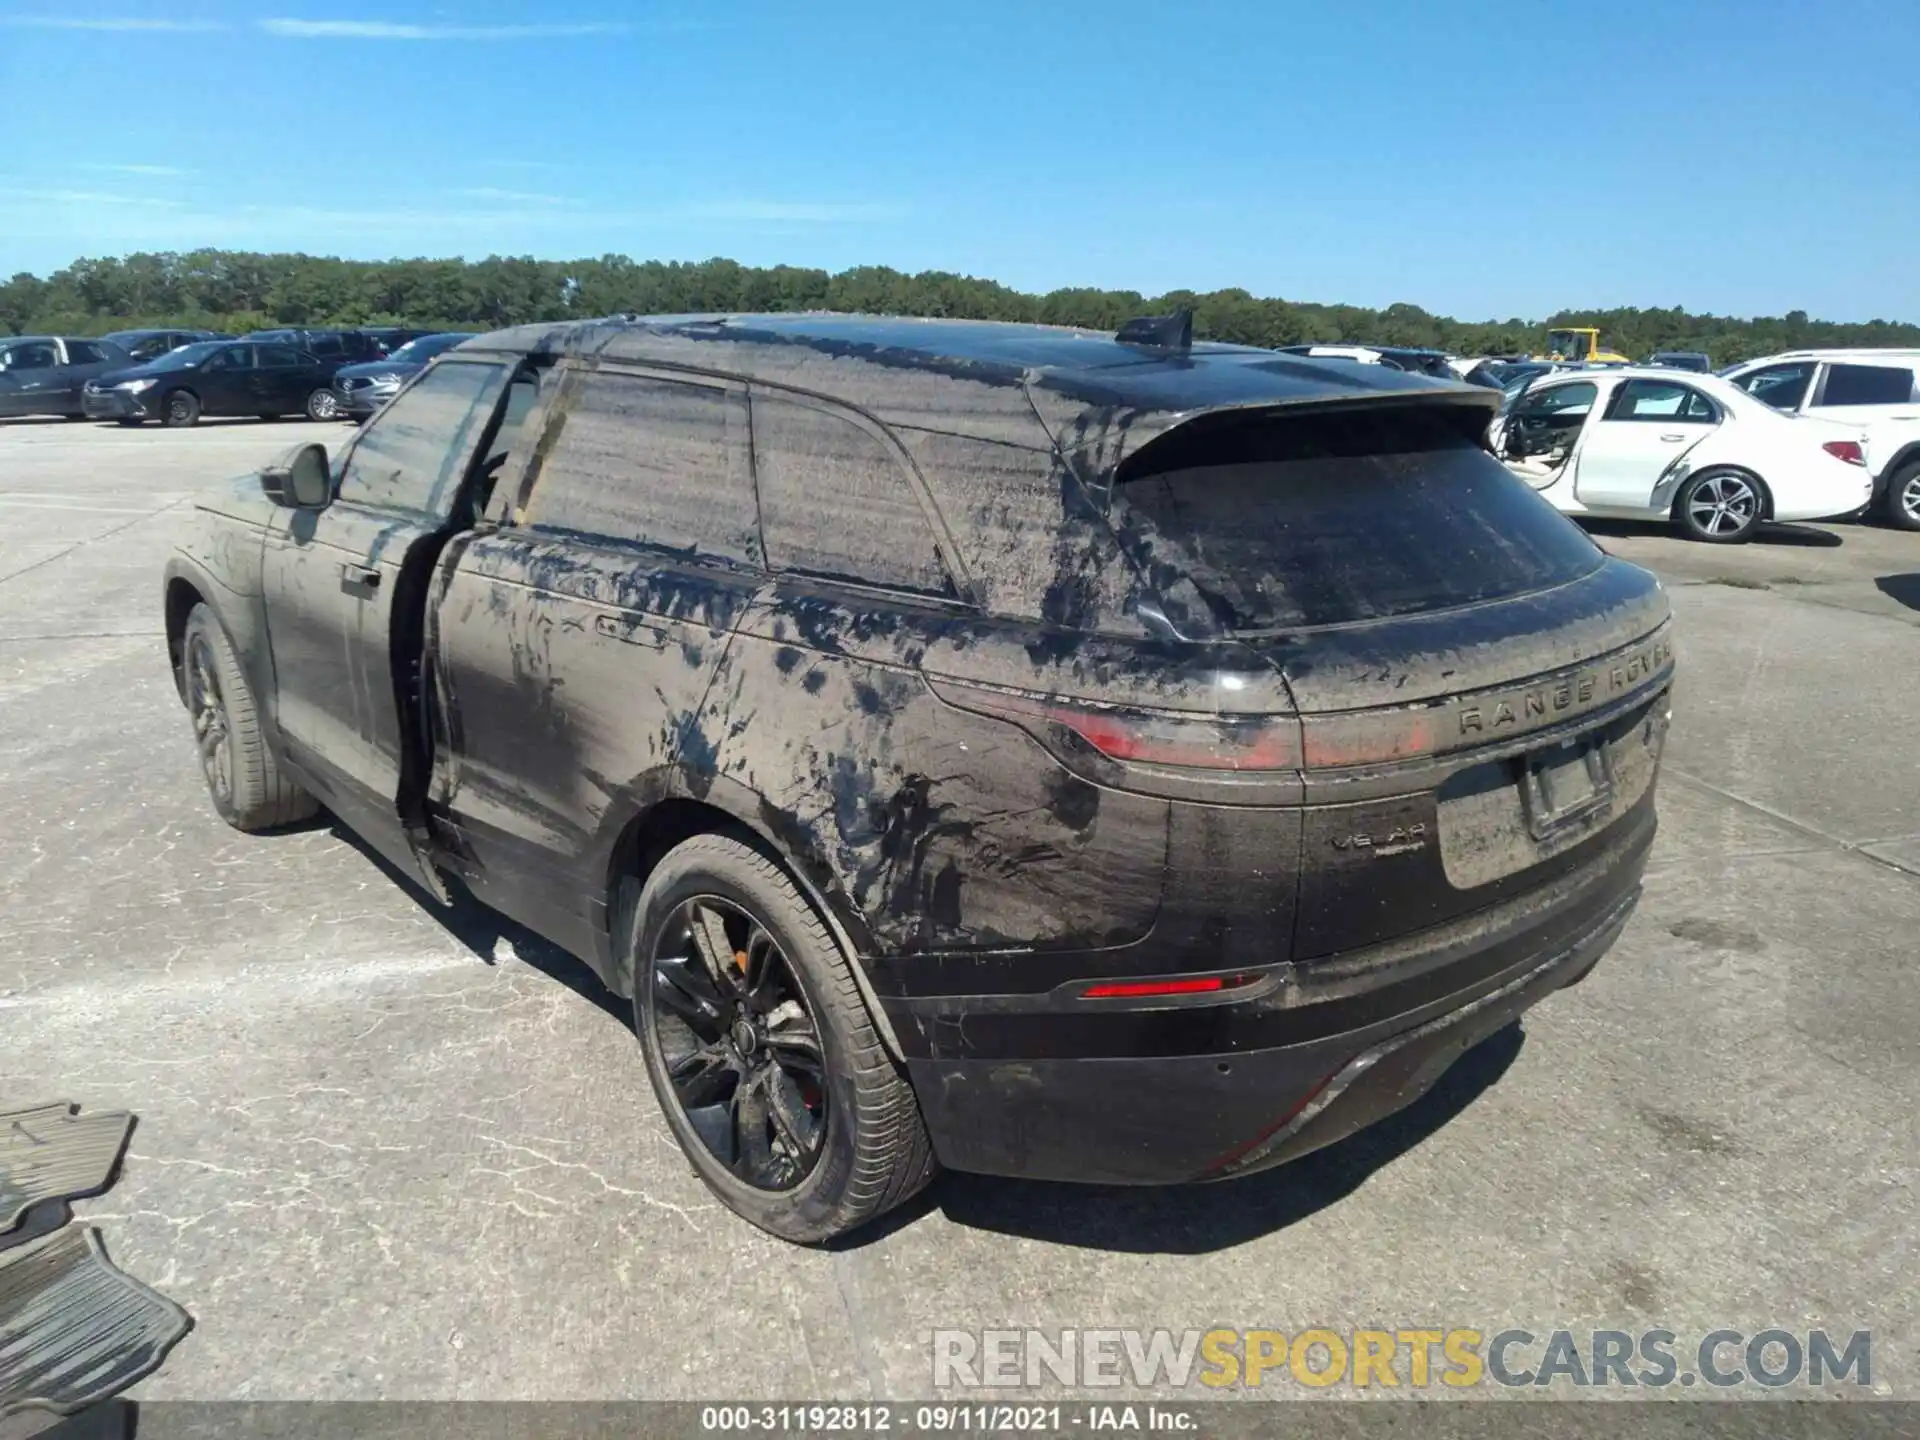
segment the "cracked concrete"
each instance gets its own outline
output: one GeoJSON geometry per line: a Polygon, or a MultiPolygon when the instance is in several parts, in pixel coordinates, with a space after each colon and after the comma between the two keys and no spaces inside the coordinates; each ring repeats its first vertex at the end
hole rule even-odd
{"type": "Polygon", "coordinates": [[[1600,538],[1672,583],[1684,664],[1657,848],[1641,910],[1596,973],[1463,1061],[1429,1102],[1344,1146],[1267,1176],[1191,1191],[1111,1191],[947,1176],[897,1220],[837,1252],[794,1250],[740,1224],[695,1181],[659,1118],[625,1020],[578,963],[485,913],[437,911],[329,826],[261,840],[228,831],[207,807],[159,644],[158,569],[192,491],[336,428],[242,423],[182,433],[0,424],[0,873],[0,1098],[130,1107],[140,1116],[121,1182],[78,1212],[103,1226],[117,1262],[187,1305],[198,1325],[140,1395],[202,1399],[904,1397],[927,1392],[935,1327],[1472,1325],[1483,1329],[1873,1327],[1879,1387],[1914,1392],[1917,1021],[1911,938],[1920,928],[1920,669],[1913,664],[1920,618],[1877,581],[1920,572],[1920,537],[1850,526],[1802,527],[1731,552],[1620,526],[1600,538]]]}

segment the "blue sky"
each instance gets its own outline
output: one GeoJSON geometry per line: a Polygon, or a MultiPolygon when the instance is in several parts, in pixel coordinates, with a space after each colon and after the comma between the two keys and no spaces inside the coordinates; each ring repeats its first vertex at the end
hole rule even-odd
{"type": "Polygon", "coordinates": [[[1561,306],[1670,305],[1729,313],[1920,319],[1920,110],[1912,99],[1920,4],[1779,0],[1470,4],[1447,0],[933,3],[597,3],[413,5],[404,0],[0,1],[0,94],[11,99],[0,155],[0,273],[51,270],[77,256],[205,245],[360,256],[532,253],[935,268],[987,276],[1030,290],[1082,284],[1141,289],[1244,287],[1259,295],[1372,305],[1404,301],[1465,318],[1539,316],[1561,306]]]}

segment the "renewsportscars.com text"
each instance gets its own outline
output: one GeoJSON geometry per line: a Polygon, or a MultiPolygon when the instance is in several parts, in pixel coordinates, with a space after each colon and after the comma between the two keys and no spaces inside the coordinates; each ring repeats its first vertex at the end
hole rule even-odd
{"type": "Polygon", "coordinates": [[[932,1337],[933,1383],[936,1388],[1036,1388],[1044,1386],[1225,1389],[1300,1386],[1319,1389],[1343,1385],[1356,1389],[1500,1386],[1537,1388],[1871,1386],[1871,1332],[1716,1329],[1690,1339],[1664,1329],[1530,1332],[1408,1327],[1391,1329],[1215,1330],[1140,1330],[1106,1329],[935,1331],[932,1337]]]}

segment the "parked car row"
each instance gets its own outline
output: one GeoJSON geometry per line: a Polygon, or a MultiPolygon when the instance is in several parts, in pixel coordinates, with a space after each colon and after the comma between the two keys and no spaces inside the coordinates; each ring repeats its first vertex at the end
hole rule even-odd
{"type": "Polygon", "coordinates": [[[0,419],[50,415],[191,424],[202,415],[308,413],[319,420],[339,413],[330,381],[342,367],[387,361],[427,332],[397,326],[360,329],[271,329],[234,337],[211,331],[175,328],[129,329],[100,337],[22,336],[0,338],[0,419]]]}

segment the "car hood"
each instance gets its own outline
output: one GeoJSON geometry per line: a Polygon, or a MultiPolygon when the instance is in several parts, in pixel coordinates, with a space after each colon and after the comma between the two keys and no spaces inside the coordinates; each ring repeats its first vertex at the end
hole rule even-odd
{"type": "Polygon", "coordinates": [[[371,361],[342,365],[335,373],[338,378],[373,378],[387,374],[397,375],[403,379],[409,378],[425,366],[409,362],[396,363],[391,361],[371,361]]]}
{"type": "Polygon", "coordinates": [[[166,372],[159,371],[147,364],[135,364],[107,370],[92,378],[91,382],[105,388],[127,381],[155,376],[166,372]]]}

